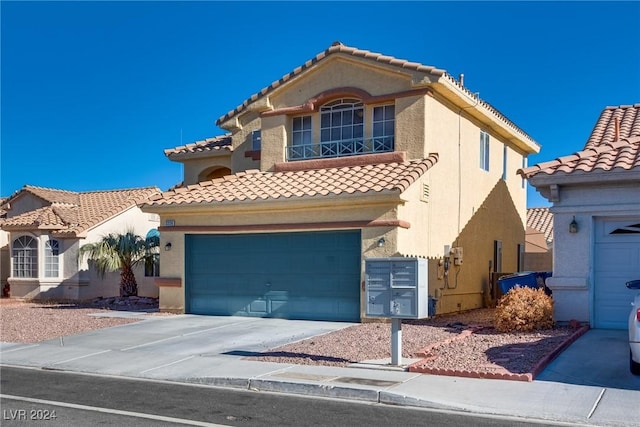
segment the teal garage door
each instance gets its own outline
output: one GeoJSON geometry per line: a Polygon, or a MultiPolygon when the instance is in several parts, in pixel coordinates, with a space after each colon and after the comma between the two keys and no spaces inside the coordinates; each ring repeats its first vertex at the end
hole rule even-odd
{"type": "Polygon", "coordinates": [[[296,319],[360,321],[361,237],[359,231],[346,231],[252,234],[222,235],[186,235],[185,271],[186,275],[186,311],[193,314],[232,315],[296,319]]]}

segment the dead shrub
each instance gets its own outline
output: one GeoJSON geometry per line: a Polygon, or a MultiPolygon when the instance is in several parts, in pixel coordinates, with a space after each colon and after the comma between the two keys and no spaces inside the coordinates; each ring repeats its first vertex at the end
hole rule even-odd
{"type": "Polygon", "coordinates": [[[529,287],[516,286],[507,292],[498,302],[495,312],[495,328],[500,332],[521,332],[545,329],[549,329],[553,327],[553,301],[551,297],[546,295],[543,288],[536,289],[529,287]]]}

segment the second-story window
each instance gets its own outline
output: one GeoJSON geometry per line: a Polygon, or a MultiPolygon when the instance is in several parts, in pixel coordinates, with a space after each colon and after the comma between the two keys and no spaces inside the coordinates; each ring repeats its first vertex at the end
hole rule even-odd
{"type": "Polygon", "coordinates": [[[301,116],[292,118],[292,146],[289,151],[289,158],[294,159],[301,159],[318,157],[316,151],[313,145],[312,134],[312,120],[311,116],[301,116]]]}
{"type": "Polygon", "coordinates": [[[395,105],[386,105],[373,108],[373,126],[372,130],[373,142],[373,151],[376,152],[393,150],[395,130],[395,105]]]}
{"type": "Polygon", "coordinates": [[[320,141],[322,145],[322,156],[338,156],[364,152],[364,105],[360,100],[354,99],[339,99],[323,106],[320,110],[321,115],[320,132],[320,141]]]}
{"type": "Polygon", "coordinates": [[[260,151],[261,149],[261,131],[259,130],[254,130],[256,131],[252,131],[252,150],[255,151],[260,151]]]}
{"type": "Polygon", "coordinates": [[[292,145],[307,145],[312,144],[312,123],[311,116],[303,116],[301,117],[294,117],[292,123],[292,145]]]}
{"type": "Polygon", "coordinates": [[[484,131],[480,131],[480,168],[486,171],[489,171],[489,134],[484,131]]]}

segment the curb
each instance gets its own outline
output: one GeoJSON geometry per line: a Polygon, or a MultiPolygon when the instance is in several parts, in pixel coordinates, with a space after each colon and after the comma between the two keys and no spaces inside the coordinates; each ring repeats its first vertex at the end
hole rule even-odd
{"type": "Polygon", "coordinates": [[[483,379],[497,379],[517,381],[531,382],[543,371],[546,366],[571,344],[590,329],[589,325],[584,325],[568,336],[566,340],[559,345],[534,365],[530,372],[524,373],[513,373],[503,368],[497,368],[495,372],[486,372],[467,370],[443,369],[424,367],[424,363],[430,360],[430,356],[429,351],[436,346],[464,339],[476,332],[485,328],[477,328],[465,330],[460,335],[442,342],[433,344],[417,353],[418,356],[423,357],[422,360],[415,362],[408,366],[407,370],[415,373],[483,379]]]}

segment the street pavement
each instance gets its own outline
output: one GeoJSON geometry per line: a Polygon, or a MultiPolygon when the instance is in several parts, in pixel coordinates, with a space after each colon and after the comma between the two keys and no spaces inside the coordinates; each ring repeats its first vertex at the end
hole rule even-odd
{"type": "MultiPolygon", "coordinates": [[[[113,312],[106,315],[139,318],[143,321],[32,344],[0,342],[0,363],[9,366],[20,366],[155,380],[163,380],[220,387],[354,400],[376,403],[471,412],[476,414],[510,416],[580,425],[613,426],[640,426],[640,378],[629,374],[626,331],[590,330],[563,352],[532,382],[454,377],[412,373],[383,360],[343,367],[312,366],[251,361],[249,356],[286,344],[349,326],[350,323],[185,315],[165,317],[133,312],[113,312]]],[[[406,365],[414,360],[402,360],[406,365]]]]}

